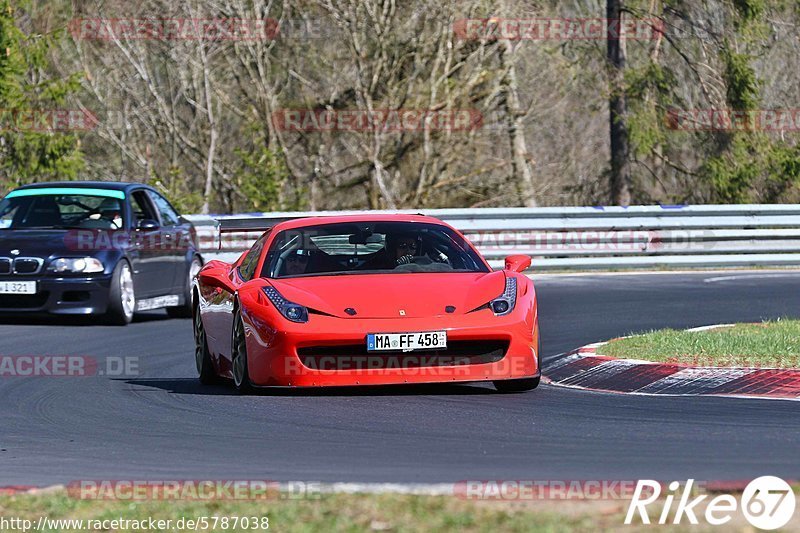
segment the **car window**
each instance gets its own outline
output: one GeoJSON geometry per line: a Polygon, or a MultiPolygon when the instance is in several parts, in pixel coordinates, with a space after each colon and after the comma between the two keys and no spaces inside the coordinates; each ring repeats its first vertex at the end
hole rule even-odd
{"type": "Polygon", "coordinates": [[[143,190],[133,192],[132,197],[131,205],[133,212],[133,219],[134,227],[139,221],[147,219],[157,221],[158,218],[149,201],[147,196],[143,190]]]}
{"type": "Polygon", "coordinates": [[[6,205],[4,205],[2,211],[0,211],[0,228],[6,229],[11,227],[17,214],[20,210],[21,204],[20,202],[10,203],[12,202],[5,202],[6,205]]]}
{"type": "Polygon", "coordinates": [[[171,226],[178,225],[180,222],[178,214],[165,198],[156,192],[148,190],[147,192],[161,215],[162,223],[165,226],[171,226]]]}
{"type": "Polygon", "coordinates": [[[250,249],[239,267],[239,275],[243,280],[248,281],[252,279],[265,243],[270,232],[268,231],[262,235],[250,249]]]}
{"type": "Polygon", "coordinates": [[[382,273],[402,273],[489,272],[488,267],[465,239],[451,228],[438,224],[392,221],[363,221],[365,222],[320,224],[281,231],[276,235],[268,252],[264,267],[263,277],[279,278],[301,276],[382,273]]]}
{"type": "Polygon", "coordinates": [[[123,228],[123,208],[122,199],[88,194],[63,194],[31,193],[26,195],[7,198],[0,203],[0,228],[5,229],[30,228],[83,228],[116,230],[123,228]]]}
{"type": "Polygon", "coordinates": [[[364,244],[354,244],[349,241],[349,235],[337,235],[315,235],[308,237],[315,248],[330,255],[368,255],[379,251],[385,247],[385,235],[381,234],[374,234],[364,244]]]}

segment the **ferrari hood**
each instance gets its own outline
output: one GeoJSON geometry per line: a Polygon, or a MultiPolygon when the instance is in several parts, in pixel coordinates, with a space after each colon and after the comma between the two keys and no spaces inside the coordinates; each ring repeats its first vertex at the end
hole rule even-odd
{"type": "Polygon", "coordinates": [[[488,302],[502,293],[505,286],[505,274],[499,271],[490,273],[382,274],[372,274],[337,276],[320,276],[269,281],[286,299],[314,310],[342,318],[398,318],[402,316],[413,318],[446,315],[446,307],[451,306],[455,308],[452,314],[464,314],[488,302]],[[356,310],[354,315],[347,313],[346,309],[356,310]]]}

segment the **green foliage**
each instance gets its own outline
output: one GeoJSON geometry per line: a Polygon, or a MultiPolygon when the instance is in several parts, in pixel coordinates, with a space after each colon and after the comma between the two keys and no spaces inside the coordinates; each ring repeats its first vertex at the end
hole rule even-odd
{"type": "Polygon", "coordinates": [[[702,174],[711,183],[715,201],[737,203],[797,202],[800,195],[800,146],[790,146],[765,134],[747,133],[736,133],[726,152],[709,159],[702,169],[702,174]]]}
{"type": "Polygon", "coordinates": [[[156,176],[152,177],[148,180],[148,184],[160,190],[180,213],[187,214],[198,213],[203,203],[203,197],[201,192],[190,189],[189,182],[179,169],[173,168],[168,171],[167,175],[160,177],[156,176]]]}
{"type": "MultiPolygon", "coordinates": [[[[694,41],[668,41],[664,46],[668,48],[652,54],[653,48],[646,49],[647,55],[638,55],[636,49],[630,48],[629,67],[625,77],[629,111],[629,128],[632,152],[638,160],[644,161],[654,153],[662,154],[673,162],[688,154],[694,154],[701,163],[682,178],[690,177],[696,188],[695,198],[702,198],[715,202],[776,202],[797,201],[800,196],[800,150],[791,138],[787,141],[772,134],[758,131],[758,127],[711,132],[681,132],[667,129],[663,118],[668,108],[687,109],[684,97],[693,102],[687,107],[702,109],[726,109],[730,112],[753,112],[753,116],[763,107],[760,81],[753,62],[769,45],[770,28],[765,22],[768,10],[778,9],[762,0],[731,0],[726,25],[716,30],[718,46],[703,49],[702,59],[695,59],[694,41]],[[686,91],[686,72],[703,78],[713,71],[724,88],[724,102],[712,101],[713,93],[704,92],[694,97],[686,91]],[[689,68],[681,71],[681,63],[688,63],[689,68]],[[679,52],[679,56],[671,55],[672,47],[679,52]],[[716,50],[716,57],[707,53],[716,50]]],[[[680,2],[672,2],[670,9],[688,12],[692,10],[680,2]]],[[[656,156],[652,162],[661,162],[656,156]]]]}
{"type": "Polygon", "coordinates": [[[664,110],[674,105],[674,92],[678,84],[674,73],[665,67],[652,61],[648,61],[643,67],[627,69],[625,76],[626,91],[629,102],[629,113],[628,122],[631,145],[633,151],[637,157],[642,157],[654,150],[656,146],[666,142],[666,133],[663,122],[664,110]]]}
{"type": "MultiPolygon", "coordinates": [[[[800,148],[790,146],[784,141],[759,132],[747,131],[737,131],[716,136],[723,141],[723,151],[709,159],[700,172],[711,184],[714,201],[738,203],[747,202],[772,202],[791,201],[797,195],[797,187],[800,182],[800,148]]],[[[753,58],[750,54],[733,51],[731,43],[726,41],[721,49],[720,56],[724,66],[723,79],[726,85],[726,98],[729,109],[736,111],[749,111],[758,110],[760,103],[759,81],[751,64],[753,58]]],[[[757,23],[764,10],[764,4],[758,0],[736,0],[734,4],[738,14],[744,23],[757,23]]]]}
{"type": "Polygon", "coordinates": [[[710,183],[712,187],[715,201],[734,203],[744,203],[749,201],[750,197],[749,190],[760,174],[758,151],[750,139],[744,136],[735,136],[729,146],[728,150],[720,155],[709,159],[703,169],[702,173],[710,183]]]}
{"type": "Polygon", "coordinates": [[[758,21],[764,13],[766,7],[763,0],[733,0],[733,6],[743,23],[746,23],[758,21]]]}
{"type": "Polygon", "coordinates": [[[238,197],[234,211],[267,211],[279,209],[279,193],[283,182],[289,173],[281,156],[261,143],[250,150],[237,149],[233,152],[241,158],[241,165],[234,176],[238,197]]]}
{"type": "Polygon", "coordinates": [[[63,107],[67,97],[79,88],[79,79],[77,75],[62,79],[50,78],[47,74],[48,62],[47,55],[48,47],[58,35],[47,35],[27,34],[18,27],[17,18],[21,10],[27,3],[0,1],[0,108],[3,112],[0,127],[0,186],[9,189],[24,183],[57,179],[74,179],[84,165],[77,133],[60,131],[56,128],[30,128],[23,117],[39,116],[63,107]]]}
{"type": "Polygon", "coordinates": [[[780,145],[774,146],[769,158],[769,171],[765,180],[763,201],[800,203],[800,146],[793,146],[780,145]]]}
{"type": "Polygon", "coordinates": [[[751,57],[747,54],[733,52],[727,43],[721,50],[721,55],[724,65],[724,71],[723,76],[726,83],[726,94],[727,102],[731,109],[741,111],[757,109],[759,100],[759,82],[750,63],[751,57]]]}
{"type": "MultiPolygon", "coordinates": [[[[612,531],[618,529],[624,518],[622,506],[609,513],[607,502],[580,502],[582,507],[545,505],[529,508],[527,504],[511,510],[511,505],[490,505],[498,502],[471,500],[463,497],[392,494],[324,494],[303,498],[292,497],[288,492],[277,493],[261,499],[222,501],[218,499],[189,500],[143,499],[134,501],[78,499],[63,490],[35,495],[0,495],[0,516],[13,516],[36,522],[41,515],[54,519],[83,519],[88,527],[98,520],[121,519],[120,533],[141,531],[129,524],[141,522],[146,525],[148,516],[158,520],[171,520],[173,525],[190,517],[206,517],[209,527],[199,526],[200,531],[224,531],[222,517],[251,517],[248,526],[253,531],[271,531],[275,528],[288,533],[331,532],[391,531],[401,533],[473,533],[503,531],[510,533],[538,531],[553,533],[563,533],[575,531],[612,531]],[[268,518],[270,529],[252,526],[263,523],[263,516],[268,518]]],[[[233,518],[226,525],[228,531],[248,531],[243,526],[235,527],[233,518]]],[[[98,531],[91,526],[87,530],[98,531]]]]}

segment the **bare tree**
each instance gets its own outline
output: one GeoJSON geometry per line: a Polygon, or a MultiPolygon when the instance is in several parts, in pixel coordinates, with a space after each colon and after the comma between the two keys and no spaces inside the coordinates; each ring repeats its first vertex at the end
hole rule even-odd
{"type": "Polygon", "coordinates": [[[627,107],[624,82],[624,74],[626,58],[625,36],[623,34],[623,0],[607,0],[606,11],[606,17],[609,24],[608,28],[607,51],[610,96],[609,101],[609,132],[611,156],[610,175],[610,199],[613,204],[626,206],[630,204],[631,196],[630,150],[627,123],[627,107]]]}

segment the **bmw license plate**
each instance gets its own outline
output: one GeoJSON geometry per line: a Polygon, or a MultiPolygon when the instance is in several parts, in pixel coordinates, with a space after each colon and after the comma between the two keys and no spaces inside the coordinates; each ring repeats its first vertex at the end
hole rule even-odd
{"type": "Polygon", "coordinates": [[[36,294],[37,290],[36,281],[0,281],[0,294],[36,294]]]}
{"type": "Polygon", "coordinates": [[[443,330],[441,331],[406,333],[376,333],[367,335],[367,351],[403,351],[443,349],[447,347],[447,332],[443,330]]]}

